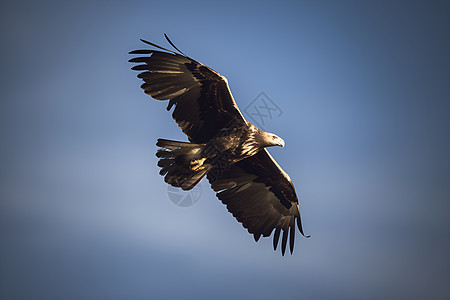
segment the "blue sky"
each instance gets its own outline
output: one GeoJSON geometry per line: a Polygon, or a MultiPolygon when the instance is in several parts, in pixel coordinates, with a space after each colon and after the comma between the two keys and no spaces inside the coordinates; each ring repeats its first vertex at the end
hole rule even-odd
{"type": "Polygon", "coordinates": [[[450,171],[449,115],[450,83],[450,6],[444,1],[368,1],[216,2],[116,1],[109,2],[19,1],[1,3],[0,16],[2,41],[1,58],[0,160],[0,299],[200,299],[214,297],[218,299],[272,299],[280,297],[300,299],[446,299],[450,296],[449,225],[450,171]],[[292,179],[298,191],[305,231],[313,236],[308,240],[297,236],[295,253],[284,257],[272,251],[271,238],[257,242],[238,224],[203,181],[201,197],[191,208],[176,207],[168,198],[168,189],[158,173],[155,142],[158,137],[186,140],[161,103],[143,94],[135,72],[130,70],[128,51],[144,47],[139,37],[167,46],[162,34],[166,32],[182,51],[226,76],[238,105],[243,109],[262,91],[269,96],[284,113],[269,121],[264,129],[283,137],[287,146],[270,151],[292,179]]]}

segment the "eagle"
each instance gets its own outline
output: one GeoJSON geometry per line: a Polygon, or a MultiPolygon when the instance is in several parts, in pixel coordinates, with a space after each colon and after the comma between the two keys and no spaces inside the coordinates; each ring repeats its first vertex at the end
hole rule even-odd
{"type": "Polygon", "coordinates": [[[273,247],[276,251],[282,231],[281,252],[284,257],[288,238],[291,254],[293,254],[296,226],[304,237],[298,200],[292,181],[267,151],[267,147],[277,146],[284,147],[284,140],[274,134],[263,131],[245,119],[241,113],[232,95],[226,78],[211,68],[189,57],[179,50],[165,34],[165,38],[176,51],[170,50],[148,41],[141,39],[142,42],[154,48],[130,51],[130,54],[143,56],[134,57],[128,61],[136,64],[131,70],[142,71],[136,76],[143,80],[142,89],[155,100],[168,101],[167,112],[173,108],[172,117],[188,138],[189,142],[158,139],[156,145],[160,147],[156,154],[159,159],[160,173],[168,184],[189,191],[206,176],[217,197],[225,204],[229,212],[253,235],[256,242],[262,237],[268,237],[273,233],[273,247]]]}

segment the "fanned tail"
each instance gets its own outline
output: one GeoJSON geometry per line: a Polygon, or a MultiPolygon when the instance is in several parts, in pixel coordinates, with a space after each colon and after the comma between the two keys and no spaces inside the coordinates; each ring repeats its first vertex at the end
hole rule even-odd
{"type": "Polygon", "coordinates": [[[162,175],[167,183],[175,187],[179,187],[185,190],[190,190],[205,176],[212,167],[211,165],[205,162],[206,158],[202,157],[202,152],[206,144],[195,144],[187,142],[183,142],[163,139],[158,139],[156,146],[161,147],[155,155],[160,158],[158,165],[161,169],[159,173],[162,175]]]}

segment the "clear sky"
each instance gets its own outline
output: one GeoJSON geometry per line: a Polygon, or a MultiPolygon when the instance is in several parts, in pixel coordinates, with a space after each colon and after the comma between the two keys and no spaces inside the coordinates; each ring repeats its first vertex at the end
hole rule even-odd
{"type": "Polygon", "coordinates": [[[305,1],[276,1],[109,1],[3,1],[0,7],[1,38],[0,141],[0,299],[249,299],[450,299],[450,217],[450,139],[450,5],[445,1],[305,1]],[[144,47],[139,37],[167,46],[162,33],[167,33],[182,51],[227,76],[234,96],[242,110],[262,91],[282,110],[282,115],[266,122],[265,129],[282,137],[287,145],[270,151],[292,179],[298,191],[305,232],[311,236],[310,240],[297,236],[294,255],[283,256],[272,250],[271,239],[254,240],[215,197],[206,182],[201,182],[201,196],[194,205],[182,209],[170,201],[168,188],[158,173],[155,142],[158,137],[186,140],[165,108],[166,104],[151,99],[138,88],[141,83],[130,68],[128,51],[144,47]]]}

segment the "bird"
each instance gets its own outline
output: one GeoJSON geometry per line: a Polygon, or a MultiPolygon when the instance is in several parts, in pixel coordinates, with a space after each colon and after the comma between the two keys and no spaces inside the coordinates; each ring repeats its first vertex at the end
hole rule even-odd
{"type": "Polygon", "coordinates": [[[173,108],[172,116],[190,142],[177,141],[166,139],[158,139],[156,144],[159,148],[156,153],[160,172],[166,183],[184,190],[191,190],[206,176],[213,190],[228,210],[258,242],[261,236],[268,237],[273,233],[273,247],[276,252],[281,232],[281,255],[285,255],[288,238],[290,253],[293,254],[296,226],[303,237],[308,237],[303,231],[298,198],[293,184],[289,176],[278,164],[265,148],[275,146],[284,147],[285,143],[279,136],[263,131],[245,119],[233,98],[227,79],[211,68],[187,56],[175,46],[168,36],[164,34],[167,41],[175,50],[168,49],[143,39],[140,40],[153,48],[130,51],[129,54],[138,55],[130,59],[129,63],[137,63],[130,69],[141,72],[136,76],[143,80],[142,89],[155,100],[168,101],[167,112],[173,108]]]}

